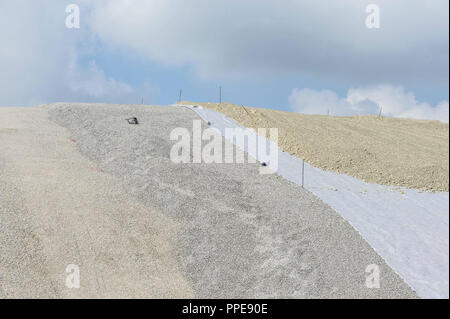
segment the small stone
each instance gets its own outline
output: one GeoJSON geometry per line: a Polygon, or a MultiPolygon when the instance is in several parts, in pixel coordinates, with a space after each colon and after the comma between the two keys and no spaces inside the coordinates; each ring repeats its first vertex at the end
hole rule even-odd
{"type": "Polygon", "coordinates": [[[136,117],[133,117],[126,119],[127,120],[129,124],[135,125],[139,124],[137,119],[136,117]]]}

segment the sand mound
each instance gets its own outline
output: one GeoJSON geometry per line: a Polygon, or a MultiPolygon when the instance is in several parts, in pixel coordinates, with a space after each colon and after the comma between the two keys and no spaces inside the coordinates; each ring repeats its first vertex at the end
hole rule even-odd
{"type": "Polygon", "coordinates": [[[371,116],[339,117],[316,115],[308,115],[235,105],[228,103],[203,103],[181,102],[185,104],[195,104],[218,111],[235,120],[243,126],[254,128],[279,128],[279,145],[281,149],[308,162],[312,165],[324,169],[346,174],[372,183],[433,191],[449,191],[449,125],[434,121],[428,121],[371,116]]]}

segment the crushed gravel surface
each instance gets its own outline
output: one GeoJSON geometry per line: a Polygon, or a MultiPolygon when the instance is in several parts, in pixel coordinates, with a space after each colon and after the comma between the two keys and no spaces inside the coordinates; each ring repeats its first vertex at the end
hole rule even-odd
{"type": "MultiPolygon", "coordinates": [[[[194,112],[182,107],[60,103],[47,106],[51,120],[67,128],[80,153],[96,164],[105,174],[116,178],[136,201],[154,208],[178,224],[173,246],[177,267],[192,288],[195,296],[204,298],[416,298],[416,294],[385,263],[351,226],[329,207],[307,191],[275,175],[259,175],[259,164],[174,164],[168,156],[176,141],[169,140],[170,132],[177,127],[192,129],[193,121],[199,119],[194,112]],[[372,264],[379,265],[381,278],[379,290],[366,288],[366,267],[372,264]],[[137,117],[140,125],[131,125],[125,120],[130,117],[137,117]]],[[[171,228],[159,225],[160,233],[169,232],[171,228]]],[[[127,207],[121,207],[122,214],[127,214],[127,207]]]]}

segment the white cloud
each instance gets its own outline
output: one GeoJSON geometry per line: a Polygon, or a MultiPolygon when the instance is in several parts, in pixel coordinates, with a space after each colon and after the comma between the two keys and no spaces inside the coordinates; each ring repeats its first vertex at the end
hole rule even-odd
{"type": "Polygon", "coordinates": [[[382,85],[376,85],[349,89],[345,98],[339,98],[335,92],[327,90],[318,91],[309,89],[293,89],[289,98],[289,102],[292,110],[296,112],[308,114],[328,114],[342,116],[362,115],[373,114],[379,114],[381,108],[382,114],[386,116],[406,118],[437,120],[448,123],[449,113],[449,101],[444,101],[435,106],[422,102],[418,102],[412,92],[408,92],[402,86],[382,85]]]}
{"type": "Polygon", "coordinates": [[[2,47],[0,51],[0,105],[34,105],[57,101],[123,101],[131,97],[138,103],[139,88],[133,88],[127,84],[105,75],[93,59],[95,52],[95,41],[88,26],[84,23],[80,29],[67,29],[65,23],[65,7],[68,3],[52,0],[32,1],[19,0],[15,1],[2,1],[0,8],[0,39],[2,39],[2,47]],[[87,63],[79,63],[84,60],[91,61],[87,63]]]}
{"type": "Polygon", "coordinates": [[[260,74],[275,76],[280,73],[311,74],[354,81],[358,84],[368,83],[417,81],[428,83],[448,80],[448,0],[425,1],[421,0],[377,0],[381,10],[381,29],[367,29],[365,23],[367,15],[364,7],[373,1],[352,0],[336,1],[288,0],[284,1],[262,0],[198,0],[184,1],[98,0],[93,3],[91,22],[93,28],[103,42],[122,49],[126,48],[158,62],[174,65],[190,64],[203,76],[210,79],[224,77],[236,78],[249,75],[260,74]]]}
{"type": "MultiPolygon", "coordinates": [[[[430,88],[448,83],[448,0],[378,0],[381,10],[381,29],[372,30],[365,28],[365,7],[369,0],[322,1],[304,0],[213,0],[170,1],[164,0],[78,0],[81,7],[81,29],[69,30],[65,27],[65,3],[57,0],[17,0],[0,2],[0,38],[2,42],[0,53],[0,105],[26,105],[65,100],[120,102],[139,100],[148,88],[153,92],[157,91],[147,83],[134,87],[110,76],[107,71],[117,71],[118,67],[102,70],[94,57],[99,47],[103,54],[115,53],[119,50],[139,55],[158,64],[187,65],[206,79],[230,78],[234,81],[249,76],[258,79],[264,75],[276,82],[288,73],[314,79],[317,88],[322,80],[343,83],[346,79],[356,85],[387,82],[401,83],[409,87],[426,85],[430,88]]],[[[360,103],[344,104],[341,108],[358,108],[360,103]]],[[[339,98],[328,92],[327,103],[339,98]]],[[[366,109],[374,106],[368,102],[366,109]]],[[[445,105],[436,109],[445,109],[445,105]]]]}
{"type": "Polygon", "coordinates": [[[133,87],[125,82],[116,80],[114,77],[107,77],[102,69],[100,69],[94,60],[89,61],[86,66],[80,66],[78,61],[74,60],[69,66],[67,74],[67,86],[73,94],[77,96],[76,100],[90,102],[122,103],[129,104],[127,103],[137,104],[141,103],[141,98],[146,97],[151,97],[159,92],[159,88],[155,87],[147,81],[137,87],[133,87]]]}
{"type": "Polygon", "coordinates": [[[72,91],[82,95],[87,95],[88,97],[99,98],[107,96],[120,96],[129,94],[133,92],[133,88],[127,84],[116,80],[113,77],[107,78],[102,70],[99,69],[95,61],[90,61],[87,68],[81,68],[75,63],[72,64],[69,69],[69,76],[70,80],[68,84],[72,91]]]}

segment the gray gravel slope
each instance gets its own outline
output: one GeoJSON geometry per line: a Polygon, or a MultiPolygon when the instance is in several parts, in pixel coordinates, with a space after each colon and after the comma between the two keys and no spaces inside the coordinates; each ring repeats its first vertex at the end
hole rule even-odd
{"type": "Polygon", "coordinates": [[[170,149],[175,142],[169,139],[170,131],[176,127],[192,128],[192,121],[199,118],[189,109],[174,107],[87,104],[54,104],[47,107],[52,120],[69,129],[81,153],[97,163],[105,172],[121,179],[127,191],[140,201],[158,209],[183,224],[176,240],[176,258],[184,274],[192,286],[197,297],[211,298],[413,298],[417,295],[397,276],[351,226],[329,207],[307,191],[277,176],[259,175],[257,164],[173,164],[169,158],[170,149]],[[371,264],[378,264],[381,270],[381,289],[368,289],[365,284],[365,268],[371,264]],[[130,125],[124,120],[132,115],[138,117],[140,125],[130,125]]]}

